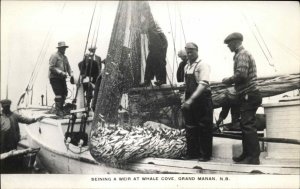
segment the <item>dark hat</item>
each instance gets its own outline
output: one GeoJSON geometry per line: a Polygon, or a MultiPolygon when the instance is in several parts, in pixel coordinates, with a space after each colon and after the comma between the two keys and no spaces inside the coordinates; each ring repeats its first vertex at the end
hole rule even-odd
{"type": "Polygon", "coordinates": [[[185,48],[186,49],[197,49],[198,51],[198,47],[195,43],[191,42],[188,42],[190,43],[186,43],[185,48]]]}
{"type": "Polygon", "coordinates": [[[87,50],[92,51],[97,49],[97,47],[91,47],[87,50]]]}
{"type": "Polygon", "coordinates": [[[1,105],[3,106],[7,106],[11,105],[11,100],[7,99],[2,99],[4,100],[0,100],[1,105]]]}
{"type": "Polygon", "coordinates": [[[66,48],[70,47],[69,46],[68,47],[64,41],[60,41],[59,43],[58,41],[58,45],[57,48],[62,48],[62,47],[66,48]]]}
{"type": "Polygon", "coordinates": [[[227,44],[231,41],[234,40],[238,40],[243,41],[243,35],[241,33],[235,32],[229,35],[225,38],[224,43],[227,44]]]}

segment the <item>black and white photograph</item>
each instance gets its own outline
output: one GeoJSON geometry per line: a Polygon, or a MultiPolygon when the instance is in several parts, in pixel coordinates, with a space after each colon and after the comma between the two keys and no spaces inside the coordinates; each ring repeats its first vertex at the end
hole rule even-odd
{"type": "Polygon", "coordinates": [[[59,188],[254,188],[299,188],[300,176],[300,6],[298,1],[8,1],[1,1],[1,92],[0,96],[1,118],[1,167],[1,189],[26,188],[30,189],[59,188]]]}

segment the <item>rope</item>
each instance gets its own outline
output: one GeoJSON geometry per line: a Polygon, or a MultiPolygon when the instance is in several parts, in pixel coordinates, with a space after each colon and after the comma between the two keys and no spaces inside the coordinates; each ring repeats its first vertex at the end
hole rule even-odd
{"type": "Polygon", "coordinates": [[[264,40],[264,39],[261,34],[259,29],[255,23],[254,24],[254,25],[256,29],[257,30],[259,35],[263,42],[263,43],[267,50],[271,58],[272,58],[272,56],[271,52],[270,52],[268,47],[264,40]]]}
{"type": "Polygon", "coordinates": [[[179,15],[180,21],[183,34],[185,45],[186,43],[186,39],[183,25],[182,19],[181,12],[177,5],[177,1],[176,4],[176,5],[179,15]]]}
{"type": "Polygon", "coordinates": [[[100,16],[98,24],[97,33],[95,42],[94,46],[96,46],[98,38],[99,30],[101,22],[102,14],[102,6],[100,6],[100,16]]]}
{"type": "Polygon", "coordinates": [[[256,40],[260,48],[268,62],[270,66],[272,66],[275,70],[276,71],[275,65],[272,63],[270,61],[262,47],[262,46],[259,41],[257,37],[254,32],[250,26],[249,22],[246,16],[244,16],[246,15],[242,13],[249,27],[252,34],[256,40]]]}
{"type": "MultiPolygon", "coordinates": [[[[176,49],[175,40],[174,38],[172,25],[170,16],[170,12],[168,3],[167,2],[168,13],[170,24],[171,31],[172,37],[173,47],[175,48],[173,48],[174,50],[175,56],[177,51],[176,49]]],[[[178,62],[176,58],[176,63],[178,68],[178,62]]]]}
{"type": "MultiPolygon", "coordinates": [[[[29,95],[29,91],[33,91],[32,90],[38,74],[38,70],[39,70],[41,66],[47,50],[49,45],[49,42],[51,38],[52,33],[51,31],[55,24],[53,19],[51,26],[50,26],[45,38],[45,39],[43,42],[42,48],[40,52],[36,61],[36,63],[32,72],[28,83],[24,92],[19,99],[18,104],[18,105],[22,102],[26,95],[26,94],[29,95]]],[[[66,2],[65,1],[60,11],[57,15],[56,18],[57,19],[58,17],[63,11],[65,7],[66,2]]],[[[32,102],[32,97],[33,95],[32,93],[31,100],[32,102]]]]}
{"type": "MultiPolygon", "coordinates": [[[[91,20],[90,25],[88,32],[86,43],[83,55],[83,57],[85,57],[85,53],[88,45],[89,36],[90,34],[91,28],[93,21],[94,16],[97,3],[97,0],[95,3],[93,12],[91,20]]],[[[74,99],[75,101],[78,95],[79,87],[77,87],[76,92],[74,99]]],[[[79,73],[78,81],[80,82],[80,75],[79,73]]],[[[82,66],[81,65],[80,70],[82,70],[82,66]]]]}

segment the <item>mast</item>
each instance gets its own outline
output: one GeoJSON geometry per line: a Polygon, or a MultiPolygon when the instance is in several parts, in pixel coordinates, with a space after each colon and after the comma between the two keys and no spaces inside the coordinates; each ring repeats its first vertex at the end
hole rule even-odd
{"type": "Polygon", "coordinates": [[[106,64],[100,87],[99,93],[98,94],[93,125],[95,128],[99,119],[99,114],[101,114],[107,122],[113,123],[117,123],[117,115],[118,109],[123,92],[124,94],[130,87],[135,87],[140,83],[141,77],[141,68],[140,64],[141,60],[141,47],[140,43],[141,39],[140,34],[140,16],[143,5],[149,6],[148,3],[135,1],[120,1],[118,7],[116,15],[106,60],[106,64]]]}

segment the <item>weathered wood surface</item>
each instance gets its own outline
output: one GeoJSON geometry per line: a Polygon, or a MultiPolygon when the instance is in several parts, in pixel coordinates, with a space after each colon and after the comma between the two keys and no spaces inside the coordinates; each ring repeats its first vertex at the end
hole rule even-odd
{"type": "Polygon", "coordinates": [[[35,149],[29,148],[28,149],[16,150],[12,150],[8,152],[0,154],[0,160],[3,160],[10,157],[24,155],[31,153],[36,153],[40,150],[39,149],[35,149]]]}

